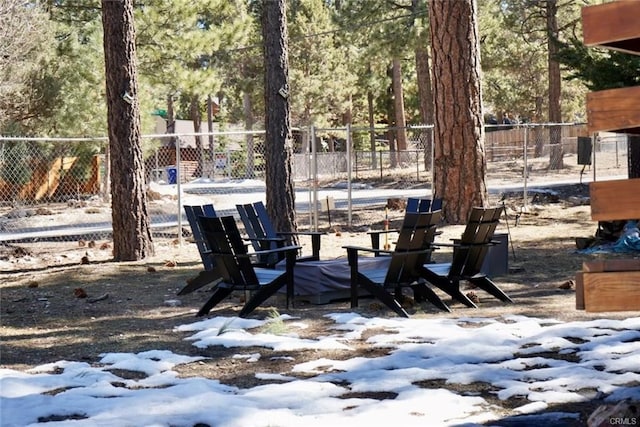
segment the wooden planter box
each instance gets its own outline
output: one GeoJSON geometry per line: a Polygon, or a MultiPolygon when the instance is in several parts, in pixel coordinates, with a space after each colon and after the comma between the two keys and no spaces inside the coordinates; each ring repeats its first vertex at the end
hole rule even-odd
{"type": "Polygon", "coordinates": [[[640,15],[640,3],[636,0],[620,0],[618,1],[584,7],[582,9],[583,39],[586,46],[598,46],[638,55],[640,51],[640,27],[637,20],[640,15]]]}
{"type": "MultiPolygon", "coordinates": [[[[583,270],[576,275],[576,308],[592,312],[613,311],[629,311],[640,310],[640,259],[613,259],[583,263],[583,270]]],[[[640,0],[620,0],[598,5],[582,7],[582,16],[584,44],[588,46],[596,46],[640,55],[640,0]]],[[[588,127],[590,133],[606,130],[629,133],[640,133],[640,87],[628,87],[590,93],[587,98],[588,127]]],[[[640,184],[640,178],[621,181],[594,182],[590,186],[592,219],[600,221],[640,219],[640,199],[637,195],[640,184]]]]}
{"type": "MultiPolygon", "coordinates": [[[[600,47],[633,54],[640,54],[640,25],[638,19],[640,15],[640,1],[634,0],[621,0],[598,5],[587,6],[582,8],[583,39],[585,46],[600,47]]],[[[628,133],[640,133],[640,87],[628,87],[590,93],[587,97],[588,127],[590,133],[601,131],[616,131],[628,133]]]]}
{"type": "Polygon", "coordinates": [[[632,133],[640,133],[640,86],[627,87],[598,91],[587,94],[587,104],[588,126],[589,133],[593,133],[601,131],[632,133]]]}
{"type": "Polygon", "coordinates": [[[640,259],[611,259],[598,261],[584,262],[582,271],[576,274],[576,308],[590,312],[626,311],[640,311],[640,259]]]}
{"type": "Polygon", "coordinates": [[[640,219],[640,199],[639,195],[640,189],[640,177],[635,179],[615,180],[593,182],[589,184],[590,190],[590,195],[591,215],[592,219],[597,221],[628,220],[640,219]]]}

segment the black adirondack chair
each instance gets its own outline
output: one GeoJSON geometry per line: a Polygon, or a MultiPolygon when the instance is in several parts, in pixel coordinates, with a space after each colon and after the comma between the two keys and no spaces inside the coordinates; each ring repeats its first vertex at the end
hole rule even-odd
{"type": "Polygon", "coordinates": [[[198,218],[202,216],[213,217],[217,216],[214,206],[211,204],[203,205],[184,205],[183,207],[192,232],[194,242],[197,246],[204,268],[197,276],[188,280],[187,285],[180,290],[177,295],[184,295],[195,291],[211,283],[221,279],[220,274],[216,271],[214,261],[210,255],[211,251],[200,225],[198,218]]]}
{"type": "Polygon", "coordinates": [[[494,282],[480,271],[489,247],[499,242],[491,241],[502,213],[502,207],[495,208],[473,208],[464,231],[460,239],[455,239],[452,244],[434,244],[434,247],[443,246],[453,246],[452,263],[434,263],[426,264],[421,267],[422,277],[460,302],[470,307],[476,307],[475,303],[460,290],[460,281],[467,281],[490,294],[503,302],[514,302],[494,282]]]}
{"type": "Polygon", "coordinates": [[[387,251],[380,249],[346,246],[348,261],[350,266],[351,306],[357,308],[359,296],[359,287],[363,288],[400,316],[405,317],[409,316],[401,304],[402,289],[408,287],[413,289],[415,300],[419,302],[427,300],[444,311],[450,311],[449,307],[438,297],[436,293],[421,280],[420,273],[423,264],[428,260],[437,225],[441,218],[441,211],[421,213],[406,213],[395,247],[394,251],[387,251]],[[390,254],[389,268],[360,270],[358,266],[361,252],[390,254]]]}
{"type": "MultiPolygon", "coordinates": [[[[262,251],[268,249],[272,249],[286,245],[288,241],[288,236],[295,235],[307,235],[311,237],[312,249],[312,255],[298,257],[299,262],[320,260],[321,236],[326,233],[320,232],[307,231],[289,232],[281,232],[276,230],[269,217],[265,205],[260,201],[249,204],[240,204],[236,205],[239,214],[246,231],[248,238],[256,252],[262,251]]],[[[260,258],[261,262],[268,266],[272,266],[283,259],[272,255],[268,257],[264,256],[260,258]]]]}
{"type": "MultiPolygon", "coordinates": [[[[438,198],[434,199],[418,198],[409,197],[407,200],[405,211],[407,213],[421,213],[439,211],[442,209],[442,199],[438,198]]],[[[368,231],[371,241],[371,247],[374,249],[380,249],[380,238],[382,234],[396,233],[400,230],[394,229],[388,230],[374,230],[368,231]]],[[[382,255],[379,252],[376,256],[382,255]]]]}
{"type": "Polygon", "coordinates": [[[411,197],[407,199],[406,212],[430,212],[442,209],[442,202],[443,202],[441,198],[430,199],[422,198],[413,198],[411,197]]]}
{"type": "Polygon", "coordinates": [[[287,309],[293,297],[293,271],[299,246],[289,246],[281,247],[271,250],[249,253],[233,216],[217,217],[210,217],[200,216],[199,221],[205,237],[211,250],[210,254],[222,279],[213,289],[213,294],[196,315],[201,316],[208,314],[212,308],[236,290],[246,291],[250,294],[239,315],[245,317],[285,285],[287,309]],[[251,258],[257,255],[267,255],[272,252],[280,252],[284,254],[285,264],[285,270],[257,267],[252,263],[251,258]]]}

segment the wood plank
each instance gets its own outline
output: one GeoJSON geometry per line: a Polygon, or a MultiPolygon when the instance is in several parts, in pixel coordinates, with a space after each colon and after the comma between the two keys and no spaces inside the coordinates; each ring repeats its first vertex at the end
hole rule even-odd
{"type": "Polygon", "coordinates": [[[591,216],[593,220],[602,221],[633,219],[640,219],[640,197],[638,197],[640,186],[640,177],[635,179],[602,181],[594,182],[590,183],[590,192],[591,216]]]}
{"type": "Polygon", "coordinates": [[[576,305],[576,310],[585,310],[584,295],[584,281],[583,277],[585,273],[581,272],[576,273],[575,283],[576,305]]]}
{"type": "Polygon", "coordinates": [[[640,86],[628,87],[604,90],[588,93],[587,100],[588,130],[590,134],[601,131],[621,132],[635,134],[640,133],[640,86]]]}
{"type": "Polygon", "coordinates": [[[584,298],[585,308],[586,312],[627,311],[640,311],[640,271],[634,272],[615,272],[587,273],[583,275],[584,298]]]}
{"type": "Polygon", "coordinates": [[[636,0],[619,0],[614,2],[598,5],[582,7],[583,38],[585,46],[600,46],[629,53],[640,54],[640,27],[637,20],[640,15],[640,3],[636,0]]]}
{"type": "Polygon", "coordinates": [[[589,261],[583,263],[583,272],[602,272],[625,271],[640,271],[640,259],[607,259],[605,260],[589,261]]]}

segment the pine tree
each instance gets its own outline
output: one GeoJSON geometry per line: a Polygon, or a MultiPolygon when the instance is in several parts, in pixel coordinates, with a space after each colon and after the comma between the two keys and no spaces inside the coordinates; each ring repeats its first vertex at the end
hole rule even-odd
{"type": "Polygon", "coordinates": [[[104,31],[104,44],[108,117],[109,145],[111,168],[112,219],[113,235],[113,252],[115,261],[129,261],[143,259],[153,254],[152,240],[145,187],[143,158],[141,145],[140,120],[137,79],[135,35],[133,0],[112,1],[102,0],[102,19],[104,31]]]}
{"type": "MultiPolygon", "coordinates": [[[[206,109],[206,100],[214,96],[218,96],[225,91],[226,75],[231,75],[237,72],[237,65],[231,53],[235,47],[242,46],[247,38],[246,24],[249,18],[244,2],[224,0],[201,0],[196,2],[188,0],[174,0],[170,1],[153,1],[145,4],[139,16],[141,29],[138,39],[141,55],[141,76],[149,81],[161,95],[158,102],[176,103],[166,107],[168,111],[173,111],[175,115],[169,118],[168,129],[176,117],[188,118],[193,122],[194,132],[202,133],[202,122],[206,109]]],[[[196,148],[199,154],[198,174],[203,170],[205,157],[204,145],[201,136],[195,136],[196,148]]]]}
{"type": "Polygon", "coordinates": [[[481,107],[482,103],[481,88],[480,52],[477,22],[477,6],[475,0],[432,0],[429,5],[433,59],[435,111],[434,141],[435,147],[435,188],[434,197],[443,198],[444,215],[449,223],[465,223],[473,206],[484,206],[487,202],[487,193],[485,181],[486,165],[484,146],[484,128],[481,107]]]}
{"type": "Polygon", "coordinates": [[[296,231],[297,227],[295,215],[295,195],[293,186],[291,161],[293,150],[289,98],[290,87],[289,82],[288,38],[285,0],[261,0],[261,25],[264,45],[263,50],[265,69],[265,127],[266,199],[268,212],[277,230],[284,232],[296,231]]]}
{"type": "Polygon", "coordinates": [[[338,127],[343,125],[343,116],[350,108],[350,99],[355,92],[354,88],[356,77],[350,66],[349,47],[340,44],[336,36],[337,26],[331,19],[332,9],[322,0],[299,0],[291,3],[288,13],[289,48],[292,122],[294,126],[338,127]]]}
{"type": "Polygon", "coordinates": [[[17,128],[19,124],[34,116],[34,92],[29,83],[38,72],[43,57],[51,51],[45,47],[52,45],[53,39],[45,14],[38,5],[27,6],[24,1],[16,0],[3,0],[0,6],[0,133],[6,133],[9,127],[17,128]]]}

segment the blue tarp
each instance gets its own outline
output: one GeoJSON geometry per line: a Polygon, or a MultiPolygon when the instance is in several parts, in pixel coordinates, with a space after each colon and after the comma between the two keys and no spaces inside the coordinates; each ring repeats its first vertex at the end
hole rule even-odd
{"type": "Polygon", "coordinates": [[[625,225],[623,232],[618,240],[615,242],[593,246],[579,251],[581,253],[633,253],[635,252],[640,253],[640,232],[637,221],[628,221],[625,225]]]}

